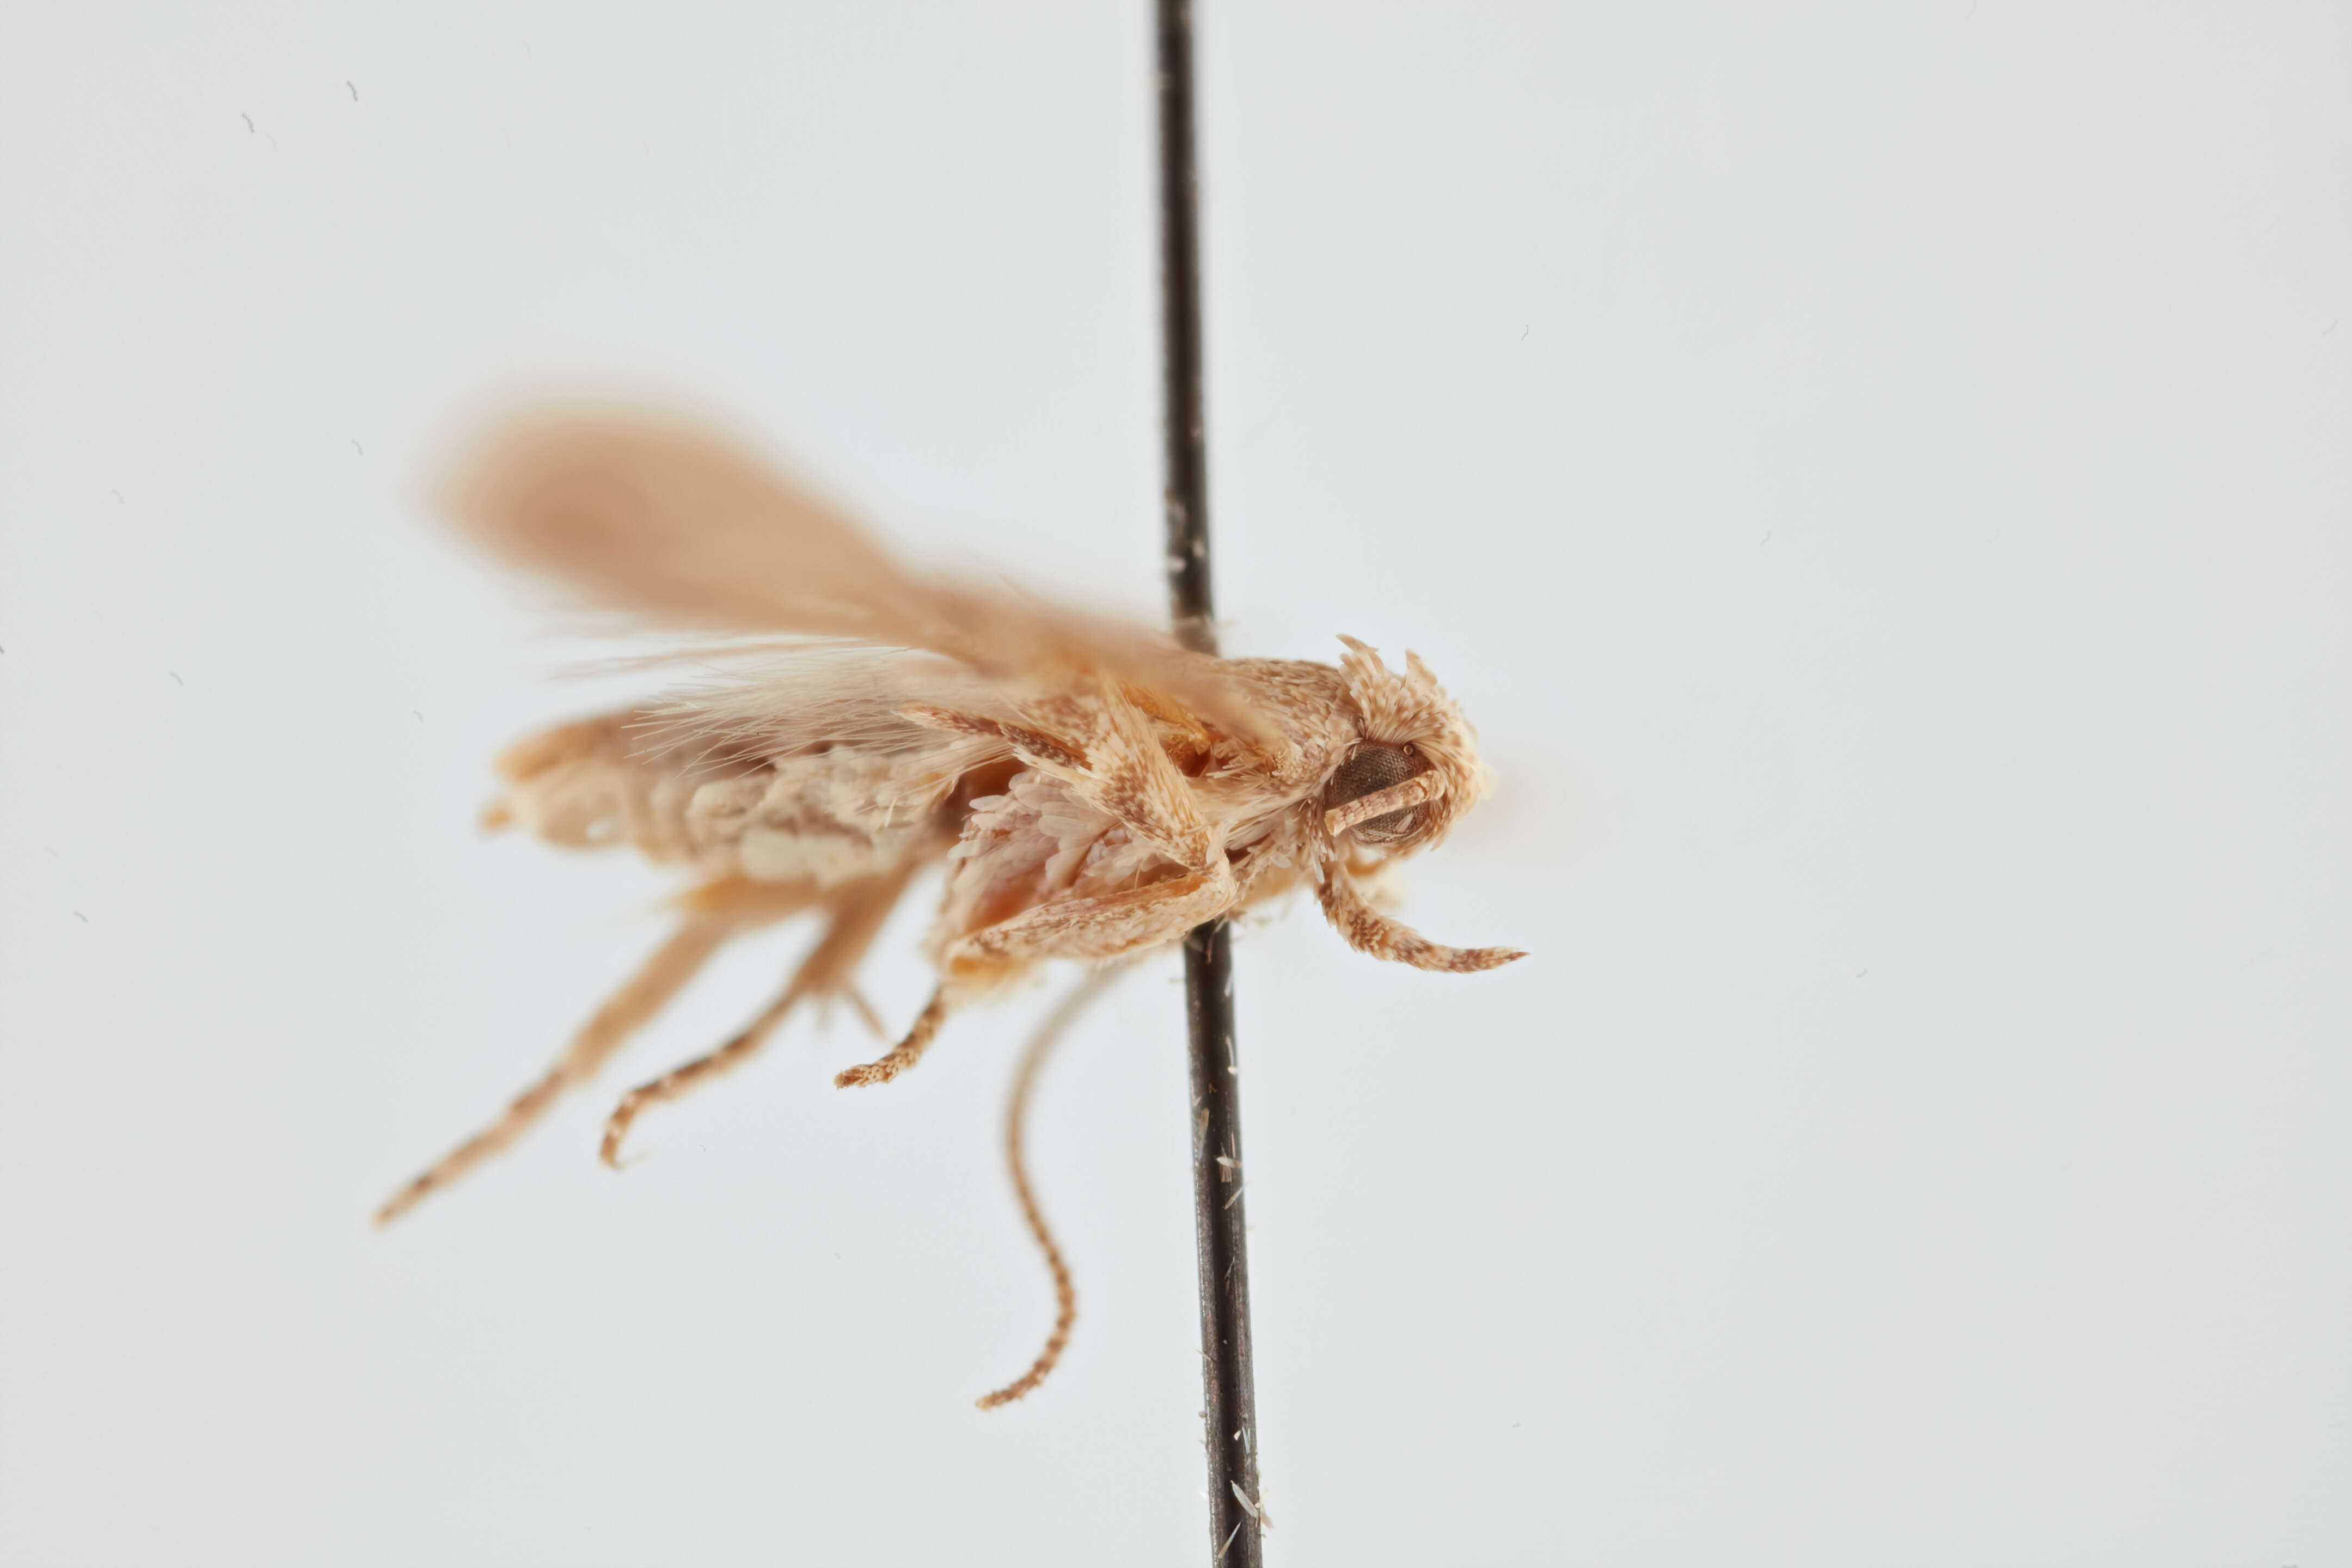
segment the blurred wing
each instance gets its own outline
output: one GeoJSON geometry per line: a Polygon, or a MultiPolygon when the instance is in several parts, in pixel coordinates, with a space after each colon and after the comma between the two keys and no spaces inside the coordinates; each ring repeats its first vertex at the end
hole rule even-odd
{"type": "Polygon", "coordinates": [[[463,467],[446,499],[466,531],[503,558],[565,578],[604,604],[677,624],[740,633],[788,633],[926,650],[950,657],[992,680],[1016,686],[1055,686],[1082,672],[1095,671],[1165,693],[1240,735],[1279,743],[1279,730],[1208,657],[1187,652],[1165,637],[1108,620],[910,575],[841,513],[726,445],[688,427],[625,418],[576,416],[519,421],[495,435],[463,467]]]}

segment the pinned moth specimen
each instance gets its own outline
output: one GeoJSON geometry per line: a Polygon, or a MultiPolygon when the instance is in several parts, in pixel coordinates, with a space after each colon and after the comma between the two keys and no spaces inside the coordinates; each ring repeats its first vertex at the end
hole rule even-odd
{"type": "MultiPolygon", "coordinates": [[[[462,527],[498,555],[561,578],[601,605],[727,638],[716,673],[661,703],[562,726],[524,741],[498,760],[506,790],[487,818],[566,846],[625,845],[690,877],[674,931],[499,1119],[405,1185],[377,1215],[388,1221],[520,1136],[562,1092],[583,1083],[731,937],[809,911],[822,934],[775,999],[732,1040],[625,1094],[606,1124],[601,1153],[613,1164],[636,1116],[747,1059],[801,1002],[841,996],[873,1017],[853,978],[878,928],[919,871],[943,867],[944,892],[927,942],[938,984],[891,1050],[837,1075],[841,1087],[879,1085],[913,1068],[952,1015],[1053,959],[1115,962],[1304,884],[1343,940],[1369,955],[1447,973],[1489,970],[1522,955],[1507,948],[1450,948],[1427,940],[1375,908],[1364,889],[1384,864],[1438,843],[1486,786],[1470,725],[1416,656],[1399,672],[1351,637],[1339,663],[1218,658],[1184,649],[1165,635],[909,573],[827,504],[695,429],[584,415],[518,423],[488,441],[462,469],[447,499],[462,527]]],[[[1069,1289],[1024,1184],[1023,1199],[1055,1272],[1065,1314],[1047,1355],[1006,1397],[1034,1386],[1068,1330],[1069,1289]]]]}

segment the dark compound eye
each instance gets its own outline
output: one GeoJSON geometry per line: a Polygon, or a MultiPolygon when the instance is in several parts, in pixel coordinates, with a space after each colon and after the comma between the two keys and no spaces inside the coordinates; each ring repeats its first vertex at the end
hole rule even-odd
{"type": "MultiPolygon", "coordinates": [[[[1402,746],[1369,742],[1360,744],[1338,769],[1327,788],[1323,803],[1328,809],[1340,806],[1409,780],[1428,770],[1429,763],[1409,743],[1402,746]]],[[[1415,805],[1382,815],[1357,825],[1351,831],[1360,841],[1387,844],[1408,837],[1419,826],[1425,807],[1415,805]]]]}

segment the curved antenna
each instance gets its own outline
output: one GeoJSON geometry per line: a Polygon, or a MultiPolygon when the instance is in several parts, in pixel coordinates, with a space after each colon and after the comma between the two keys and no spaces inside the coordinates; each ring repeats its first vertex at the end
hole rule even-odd
{"type": "Polygon", "coordinates": [[[975,1403],[981,1410],[993,1409],[1020,1399],[1034,1390],[1055,1367],[1068,1342],[1076,1317],[1076,1296],[1071,1273],[1044,1216],[1026,1170],[1024,1147],[1025,1121],[1034,1089],[1044,1065],[1078,1016],[1124,972],[1122,967],[1107,967],[1091,973],[1071,990],[1040,1025],[1024,1053],[1008,1101],[1004,1131],[1007,1165],[1025,1222],[1044,1256],[1057,1301],[1055,1321],[1042,1350],[1026,1371],[1008,1384],[980,1397],[975,1403]]]}

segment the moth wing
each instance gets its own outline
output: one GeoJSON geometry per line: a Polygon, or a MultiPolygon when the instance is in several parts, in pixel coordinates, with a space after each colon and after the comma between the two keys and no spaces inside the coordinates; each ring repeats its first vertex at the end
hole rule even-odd
{"type": "Polygon", "coordinates": [[[496,433],[463,464],[446,499],[464,530],[500,557],[565,579],[601,604],[674,624],[732,633],[785,633],[938,652],[1005,686],[1054,688],[1078,672],[1094,671],[1158,691],[1243,736],[1280,745],[1280,728],[1212,658],[1186,651],[1160,634],[1033,601],[912,575],[842,511],[729,445],[690,426],[628,417],[559,415],[516,421],[496,433]]]}

